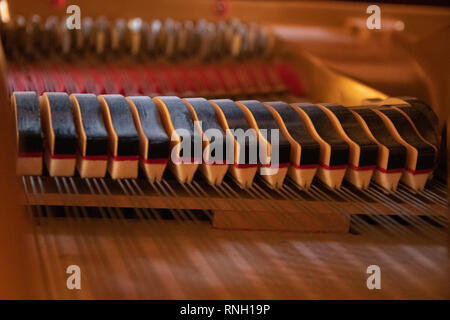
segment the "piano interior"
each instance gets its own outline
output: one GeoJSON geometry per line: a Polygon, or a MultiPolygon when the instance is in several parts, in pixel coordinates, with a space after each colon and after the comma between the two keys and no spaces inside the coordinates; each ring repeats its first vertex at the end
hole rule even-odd
{"type": "Polygon", "coordinates": [[[436,1],[406,1],[381,4],[381,29],[369,29],[368,3],[332,1],[175,0],[155,2],[139,0],[98,2],[79,0],[74,7],[67,1],[0,0],[0,100],[1,163],[0,196],[2,221],[0,229],[0,297],[43,299],[448,299],[448,179],[449,59],[450,10],[436,1]],[[69,266],[79,266],[82,288],[68,288],[69,266]],[[381,289],[369,287],[370,265],[381,269],[381,289]]]}

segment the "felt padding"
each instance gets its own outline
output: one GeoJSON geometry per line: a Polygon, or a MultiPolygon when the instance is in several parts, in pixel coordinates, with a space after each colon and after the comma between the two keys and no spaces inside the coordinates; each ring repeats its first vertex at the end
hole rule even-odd
{"type": "Polygon", "coordinates": [[[279,101],[274,102],[267,102],[265,104],[269,109],[278,125],[285,135],[289,140],[291,144],[291,163],[297,166],[306,166],[319,165],[320,146],[318,142],[312,137],[302,119],[295,109],[287,103],[279,101]]]}
{"type": "Polygon", "coordinates": [[[413,157],[407,155],[407,169],[412,171],[432,169],[433,168],[436,155],[436,151],[434,147],[424,140],[418,135],[413,127],[406,117],[402,113],[395,109],[391,108],[381,108],[373,110],[381,116],[381,117],[390,130],[392,135],[410,151],[409,155],[416,155],[413,157]]]}
{"type": "Polygon", "coordinates": [[[127,97],[127,100],[130,105],[135,125],[140,135],[141,147],[141,153],[144,159],[152,160],[161,159],[168,159],[170,155],[170,142],[161,120],[159,112],[154,102],[150,97],[144,96],[136,96],[134,97],[127,97]]]}
{"type": "Polygon", "coordinates": [[[40,113],[38,95],[34,92],[14,92],[11,99],[11,104],[15,114],[16,122],[18,149],[19,155],[23,154],[33,155],[42,157],[43,146],[42,137],[40,113]]]}
{"type": "Polygon", "coordinates": [[[44,135],[48,150],[52,156],[55,155],[75,155],[77,147],[77,136],[72,111],[72,106],[69,97],[66,93],[56,92],[58,93],[45,93],[40,97],[41,119],[42,126],[44,130],[44,135]]]}
{"type": "Polygon", "coordinates": [[[334,128],[324,111],[315,105],[307,103],[298,103],[294,105],[307,126],[310,134],[318,141],[321,146],[321,151],[320,156],[321,164],[329,167],[338,166],[345,166],[348,164],[349,154],[349,147],[346,141],[341,138],[334,128]]]}
{"type": "Polygon", "coordinates": [[[191,157],[184,157],[180,155],[181,158],[185,159],[189,158],[189,162],[192,160],[194,151],[195,150],[194,127],[189,111],[183,100],[175,96],[158,96],[153,99],[160,113],[165,130],[171,141],[171,146],[173,147],[181,142],[182,137],[179,136],[180,131],[176,131],[181,129],[191,136],[185,138],[191,139],[191,157]]]}
{"type": "Polygon", "coordinates": [[[92,94],[71,94],[70,98],[73,108],[73,114],[79,141],[79,147],[82,156],[107,156],[108,152],[108,133],[105,127],[102,111],[96,95],[92,94]]]}
{"type": "MultiPolygon", "coordinates": [[[[222,135],[223,150],[222,152],[223,158],[221,163],[226,164],[227,155],[226,136],[224,131],[219,122],[218,116],[215,109],[212,104],[205,99],[201,98],[187,98],[189,99],[184,99],[184,101],[188,107],[193,120],[201,122],[201,127],[197,129],[199,129],[203,136],[203,150],[211,143],[211,136],[208,136],[208,130],[213,128],[216,132],[220,132],[222,135]]],[[[204,159],[205,161],[208,159],[204,159]]]]}
{"type": "Polygon", "coordinates": [[[319,106],[328,116],[340,136],[349,144],[350,150],[349,162],[354,167],[360,168],[363,167],[371,167],[376,165],[378,153],[378,147],[376,143],[371,140],[363,130],[360,124],[351,111],[345,107],[335,104],[320,104],[319,106]]]}
{"type": "MultiPolygon", "coordinates": [[[[225,132],[229,133],[228,129],[235,130],[242,129],[245,133],[250,127],[242,110],[236,103],[231,100],[225,99],[218,99],[216,100],[210,100],[211,103],[216,110],[220,124],[225,132]]],[[[258,149],[257,138],[255,137],[255,144],[250,144],[248,139],[245,140],[245,145],[241,146],[234,135],[233,137],[235,145],[235,154],[234,165],[256,165],[258,160],[257,158],[255,163],[251,164],[249,156],[250,152],[258,154],[258,149]],[[241,149],[245,149],[245,156],[242,156],[241,149]]]]}
{"type": "Polygon", "coordinates": [[[439,120],[437,116],[434,112],[432,108],[424,102],[414,97],[401,96],[403,97],[392,97],[384,100],[379,103],[379,105],[390,105],[407,104],[421,113],[427,118],[429,122],[435,130],[436,136],[440,137],[439,128],[439,120]]]}
{"type": "Polygon", "coordinates": [[[109,146],[110,152],[113,157],[138,157],[139,153],[139,136],[134,124],[132,114],[127,100],[121,95],[115,94],[103,95],[98,96],[98,99],[102,108],[105,124],[109,134],[109,146]]]}
{"type": "Polygon", "coordinates": [[[438,148],[439,144],[438,138],[435,133],[434,129],[428,118],[423,116],[423,114],[417,109],[407,105],[396,105],[392,107],[403,113],[407,117],[411,124],[416,130],[416,133],[422,137],[425,140],[431,144],[436,148],[438,148]]]}
{"type": "Polygon", "coordinates": [[[269,109],[265,105],[258,101],[254,100],[237,101],[237,104],[241,106],[248,121],[261,137],[259,138],[267,144],[268,154],[272,159],[271,147],[272,140],[271,129],[279,130],[279,137],[278,142],[279,156],[278,163],[273,163],[271,160],[271,165],[286,164],[290,162],[290,152],[291,144],[278,125],[269,109]],[[261,134],[261,129],[267,129],[266,136],[261,134]]]}
{"type": "Polygon", "coordinates": [[[378,114],[368,107],[359,107],[350,109],[355,115],[357,120],[359,120],[364,131],[373,138],[380,148],[377,164],[379,168],[385,171],[390,170],[396,170],[405,168],[406,154],[406,148],[394,138],[378,114]]]}

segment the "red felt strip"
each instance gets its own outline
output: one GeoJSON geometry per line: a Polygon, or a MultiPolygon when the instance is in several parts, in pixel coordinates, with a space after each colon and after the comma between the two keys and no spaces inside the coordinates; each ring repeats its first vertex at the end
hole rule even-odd
{"type": "Polygon", "coordinates": [[[19,152],[18,157],[27,158],[41,158],[42,156],[42,152],[23,152],[25,153],[20,153],[19,152]]]}
{"type": "Polygon", "coordinates": [[[82,156],[82,159],[85,160],[98,161],[103,160],[103,161],[108,159],[108,157],[103,155],[100,155],[96,156],[82,156]]]}
{"type": "Polygon", "coordinates": [[[269,168],[285,168],[289,166],[289,163],[281,163],[279,164],[262,164],[262,167],[269,168]]]}
{"type": "Polygon", "coordinates": [[[414,175],[419,174],[424,174],[432,172],[432,169],[426,169],[418,170],[414,170],[407,168],[406,170],[414,175]]]}
{"type": "Polygon", "coordinates": [[[74,154],[55,154],[51,155],[51,158],[54,159],[75,159],[76,157],[76,155],[74,154]]]}
{"type": "Polygon", "coordinates": [[[146,164],[165,164],[169,161],[168,160],[167,158],[159,158],[155,159],[143,159],[143,162],[146,164]]]}
{"type": "Polygon", "coordinates": [[[241,168],[252,168],[257,166],[257,164],[234,164],[235,167],[240,169],[241,168]]]}
{"type": "Polygon", "coordinates": [[[321,163],[320,166],[322,166],[324,169],[329,170],[336,170],[345,169],[349,166],[347,165],[343,165],[333,166],[329,166],[323,163],[321,163]]]}
{"type": "Polygon", "coordinates": [[[403,172],[404,168],[396,169],[390,169],[390,170],[378,167],[376,169],[381,172],[384,173],[398,173],[403,172]]]}
{"type": "Polygon", "coordinates": [[[313,169],[318,167],[318,164],[301,165],[299,165],[291,164],[297,169],[313,169]]]}
{"type": "Polygon", "coordinates": [[[356,171],[363,171],[372,170],[376,168],[376,166],[375,165],[367,166],[355,166],[352,164],[347,165],[352,169],[356,171]]]}
{"type": "Polygon", "coordinates": [[[134,161],[139,160],[139,156],[114,156],[113,159],[115,161],[134,161]]]}

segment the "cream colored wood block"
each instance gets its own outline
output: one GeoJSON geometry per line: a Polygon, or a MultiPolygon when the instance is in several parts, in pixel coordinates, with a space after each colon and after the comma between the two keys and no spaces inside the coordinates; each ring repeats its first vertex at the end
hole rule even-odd
{"type": "Polygon", "coordinates": [[[105,176],[107,170],[108,162],[106,159],[100,159],[96,160],[88,159],[84,159],[80,157],[78,157],[77,162],[77,168],[79,173],[82,178],[86,178],[103,177],[105,176]]]}
{"type": "Polygon", "coordinates": [[[288,170],[288,168],[275,168],[261,167],[260,170],[260,174],[263,179],[267,181],[270,187],[275,189],[280,188],[282,187],[284,180],[288,170]]]}
{"type": "Polygon", "coordinates": [[[120,161],[110,160],[108,164],[108,170],[110,174],[110,175],[113,179],[130,178],[137,178],[138,174],[138,160],[122,160],[120,161]]]}
{"type": "Polygon", "coordinates": [[[360,189],[366,189],[369,187],[371,179],[373,175],[374,170],[373,169],[367,170],[355,170],[351,168],[348,168],[345,177],[345,179],[355,186],[360,189]]]}
{"type": "Polygon", "coordinates": [[[255,175],[257,171],[257,167],[255,166],[256,167],[239,168],[233,165],[232,165],[230,169],[230,172],[237,182],[241,188],[248,188],[252,186],[253,180],[255,175]]]}
{"type": "Polygon", "coordinates": [[[326,169],[320,166],[318,169],[317,174],[318,178],[328,186],[331,188],[334,188],[339,189],[342,183],[344,177],[346,173],[347,169],[334,169],[332,170],[326,169]]]}
{"type": "Polygon", "coordinates": [[[76,159],[75,158],[63,159],[57,159],[53,158],[48,154],[50,153],[46,153],[45,158],[45,160],[47,167],[50,176],[73,176],[75,172],[76,163],[76,159]]]}
{"type": "Polygon", "coordinates": [[[317,167],[315,168],[295,168],[297,167],[291,165],[288,170],[288,174],[300,189],[309,189],[310,186],[313,180],[313,179],[317,172],[317,167]]]}
{"type": "Polygon", "coordinates": [[[204,163],[202,164],[201,164],[199,169],[206,179],[210,184],[215,185],[221,184],[229,168],[229,165],[225,164],[219,165],[215,164],[209,165],[204,163]]]}
{"type": "Polygon", "coordinates": [[[42,157],[18,157],[17,160],[16,169],[17,175],[21,176],[28,175],[42,175],[42,157]]]}
{"type": "Polygon", "coordinates": [[[417,191],[422,191],[425,187],[425,185],[430,175],[430,173],[425,173],[413,174],[412,172],[405,170],[401,178],[401,181],[411,188],[417,191]]]}
{"type": "Polygon", "coordinates": [[[199,165],[195,163],[185,163],[175,164],[171,161],[169,164],[170,171],[171,170],[176,177],[179,182],[184,183],[189,183],[191,182],[196,171],[199,165]]]}
{"type": "Polygon", "coordinates": [[[382,172],[378,170],[375,170],[373,176],[373,180],[381,186],[388,191],[395,191],[397,188],[400,179],[402,175],[402,172],[398,172],[390,173],[382,172]]]}
{"type": "Polygon", "coordinates": [[[141,162],[141,166],[144,171],[146,175],[148,180],[152,182],[157,182],[161,181],[162,177],[167,166],[167,164],[165,163],[146,163],[142,161],[141,162]]]}

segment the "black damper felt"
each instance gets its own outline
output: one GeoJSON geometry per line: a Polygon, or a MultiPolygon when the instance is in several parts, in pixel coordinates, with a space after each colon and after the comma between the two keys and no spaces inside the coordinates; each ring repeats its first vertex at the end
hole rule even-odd
{"type": "Polygon", "coordinates": [[[331,148],[330,161],[329,166],[347,165],[349,158],[349,147],[345,140],[344,140],[339,136],[325,112],[318,107],[312,104],[304,103],[295,104],[304,111],[308,115],[312,122],[317,132],[322,139],[329,144],[331,148]]]}
{"type": "Polygon", "coordinates": [[[406,117],[397,110],[393,109],[379,109],[379,111],[386,115],[391,121],[394,125],[401,137],[409,144],[418,150],[418,157],[416,166],[415,170],[429,169],[433,168],[436,154],[435,153],[435,149],[431,146],[423,141],[416,132],[406,117]]]}
{"type": "Polygon", "coordinates": [[[435,146],[438,147],[439,143],[433,126],[430,121],[428,117],[424,116],[424,114],[417,109],[410,106],[404,105],[395,106],[404,112],[405,112],[412,121],[414,125],[419,132],[422,136],[422,137],[435,146]]]}
{"type": "Polygon", "coordinates": [[[244,101],[238,101],[245,105],[249,109],[256,121],[257,125],[259,129],[266,129],[266,135],[263,135],[266,140],[270,143],[272,143],[272,139],[271,130],[278,130],[279,136],[278,142],[279,154],[279,163],[281,164],[290,163],[290,151],[291,147],[288,139],[284,136],[274,118],[272,114],[268,108],[260,102],[255,100],[246,100],[244,101]]]}
{"type": "MultiPolygon", "coordinates": [[[[244,132],[250,129],[244,114],[240,107],[235,104],[232,100],[226,99],[220,99],[216,100],[211,100],[216,103],[222,111],[228,123],[229,129],[234,130],[242,129],[244,132]]],[[[259,158],[258,151],[258,144],[256,140],[256,143],[251,145],[246,138],[244,147],[245,153],[245,159],[239,159],[239,164],[250,164],[250,152],[257,152],[257,162],[259,158]]]]}
{"type": "Polygon", "coordinates": [[[301,117],[294,108],[285,102],[278,101],[276,102],[269,102],[267,103],[277,111],[284,123],[288,132],[295,141],[301,146],[300,165],[308,165],[319,164],[320,146],[318,142],[310,135],[301,117]]]}
{"type": "MultiPolygon", "coordinates": [[[[163,97],[158,97],[166,106],[170,116],[172,124],[177,133],[182,141],[186,138],[191,140],[191,154],[194,154],[195,147],[194,130],[193,122],[190,116],[189,111],[183,100],[175,96],[167,96],[163,97]],[[188,136],[186,137],[183,136],[183,131],[185,131],[188,136]],[[177,131],[181,129],[185,130],[177,131]]],[[[179,157],[184,157],[181,153],[179,157]]]]}
{"type": "Polygon", "coordinates": [[[170,142],[166,132],[165,131],[157,107],[151,98],[146,96],[137,96],[133,97],[128,97],[132,100],[136,107],[143,131],[148,140],[148,152],[147,159],[168,159],[170,151],[170,142]]]}
{"type": "Polygon", "coordinates": [[[76,153],[77,145],[77,136],[72,111],[72,105],[68,95],[66,93],[58,92],[51,93],[47,92],[46,94],[48,98],[50,106],[50,110],[52,126],[55,137],[54,146],[54,154],[74,155],[76,153]]]}
{"type": "Polygon", "coordinates": [[[78,102],[80,109],[82,125],[86,136],[86,156],[104,156],[108,154],[108,133],[105,126],[101,108],[96,95],[92,94],[74,94],[75,97],[78,102]]]}
{"type": "Polygon", "coordinates": [[[399,97],[399,99],[401,99],[407,102],[411,105],[411,107],[421,112],[428,120],[439,136],[439,128],[438,130],[439,125],[439,121],[437,116],[434,112],[432,108],[424,102],[416,98],[412,97],[399,97]]]}
{"type": "Polygon", "coordinates": [[[385,146],[389,151],[389,155],[388,159],[387,170],[400,169],[405,168],[406,154],[406,147],[405,147],[394,139],[388,130],[381,118],[374,111],[367,107],[356,107],[351,109],[359,115],[364,120],[372,134],[376,138],[378,142],[385,146]]]}
{"type": "Polygon", "coordinates": [[[377,161],[378,153],[378,145],[369,138],[365,133],[361,125],[350,110],[345,107],[335,104],[321,104],[333,113],[337,118],[348,137],[360,147],[360,153],[359,162],[358,166],[362,167],[365,166],[371,166],[376,165],[377,161]]]}
{"type": "Polygon", "coordinates": [[[18,140],[19,153],[42,153],[43,149],[39,102],[37,94],[33,91],[31,92],[15,92],[14,95],[16,103],[17,126],[19,141],[18,140]]]}
{"type": "Polygon", "coordinates": [[[103,96],[108,106],[113,127],[118,137],[118,143],[117,156],[139,156],[139,137],[136,129],[134,123],[131,111],[128,103],[122,95],[114,94],[104,95],[103,96]]]}
{"type": "Polygon", "coordinates": [[[218,121],[216,112],[214,108],[206,99],[202,98],[190,98],[186,99],[192,106],[196,114],[199,121],[201,121],[201,126],[202,130],[206,135],[211,142],[212,137],[208,136],[208,131],[206,130],[212,129],[216,130],[222,134],[223,150],[223,154],[222,152],[224,162],[227,159],[226,136],[218,121]]]}

